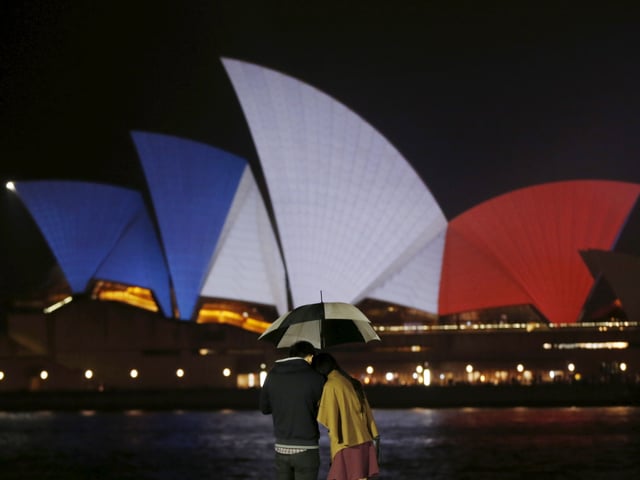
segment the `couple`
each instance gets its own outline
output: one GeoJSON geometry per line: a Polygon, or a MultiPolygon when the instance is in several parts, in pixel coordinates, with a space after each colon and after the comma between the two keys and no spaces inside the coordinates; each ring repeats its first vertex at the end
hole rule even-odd
{"type": "Polygon", "coordinates": [[[260,408],[263,414],[272,414],[275,438],[275,456],[277,480],[317,480],[320,463],[318,421],[327,428],[331,449],[331,465],[327,480],[358,480],[377,475],[379,471],[375,446],[378,441],[378,431],[361,384],[341,369],[332,355],[325,353],[317,353],[310,342],[300,341],[290,347],[288,357],[275,362],[264,383],[260,396],[260,408]]]}

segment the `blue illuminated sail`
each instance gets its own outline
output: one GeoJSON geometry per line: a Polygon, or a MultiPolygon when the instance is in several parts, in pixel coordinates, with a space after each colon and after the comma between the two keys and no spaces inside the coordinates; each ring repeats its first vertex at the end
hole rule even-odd
{"type": "Polygon", "coordinates": [[[136,131],[132,135],[145,173],[173,284],[180,318],[192,319],[197,300],[206,278],[209,266],[241,178],[247,164],[245,160],[227,152],[201,143],[166,135],[136,131]]]}
{"type": "Polygon", "coordinates": [[[168,274],[157,237],[140,193],[126,188],[96,183],[69,181],[26,181],[15,184],[17,192],[38,226],[58,262],[73,293],[83,293],[92,279],[99,278],[152,289],[165,312],[171,312],[168,274]]]}

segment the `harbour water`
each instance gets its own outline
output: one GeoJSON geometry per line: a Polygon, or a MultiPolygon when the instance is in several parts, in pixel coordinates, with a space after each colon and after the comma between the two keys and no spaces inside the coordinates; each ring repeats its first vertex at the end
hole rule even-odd
{"type": "MultiPolygon", "coordinates": [[[[640,407],[612,407],[407,409],[376,409],[374,413],[382,434],[381,479],[638,479],[640,473],[640,407]]],[[[273,462],[271,418],[253,410],[219,410],[215,411],[31,412],[0,412],[0,476],[3,480],[18,479],[110,480],[139,479],[273,479],[273,462]]],[[[319,478],[324,479],[328,465],[328,439],[322,430],[321,445],[322,469],[319,478]]]]}

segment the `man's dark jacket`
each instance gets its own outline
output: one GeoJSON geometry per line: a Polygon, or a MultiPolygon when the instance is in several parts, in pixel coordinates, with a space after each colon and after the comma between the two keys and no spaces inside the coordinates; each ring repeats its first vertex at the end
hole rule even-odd
{"type": "Polygon", "coordinates": [[[291,446],[317,446],[319,439],[319,430],[317,422],[317,413],[325,378],[313,369],[303,358],[292,357],[276,361],[266,378],[260,396],[260,410],[265,414],[272,414],[276,445],[291,446]]]}

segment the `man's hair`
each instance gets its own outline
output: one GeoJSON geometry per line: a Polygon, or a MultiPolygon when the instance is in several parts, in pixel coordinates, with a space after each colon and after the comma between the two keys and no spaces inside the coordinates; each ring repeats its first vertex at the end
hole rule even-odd
{"type": "Polygon", "coordinates": [[[309,355],[314,355],[316,352],[315,348],[310,342],[306,341],[300,341],[290,346],[289,351],[289,357],[297,357],[304,358],[309,355]]]}

